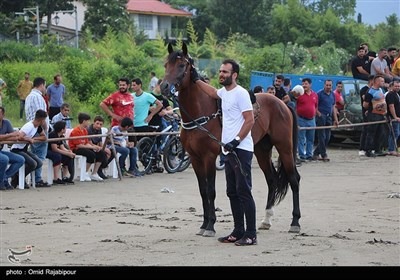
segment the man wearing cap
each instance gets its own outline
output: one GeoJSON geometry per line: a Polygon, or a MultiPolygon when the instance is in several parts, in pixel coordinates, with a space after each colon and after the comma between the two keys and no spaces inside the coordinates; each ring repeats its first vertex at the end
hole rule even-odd
{"type": "Polygon", "coordinates": [[[360,46],[357,51],[357,56],[354,57],[351,65],[351,69],[353,77],[354,78],[368,81],[369,72],[366,69],[366,68],[368,64],[368,57],[365,57],[365,51],[363,46],[360,46]]]}

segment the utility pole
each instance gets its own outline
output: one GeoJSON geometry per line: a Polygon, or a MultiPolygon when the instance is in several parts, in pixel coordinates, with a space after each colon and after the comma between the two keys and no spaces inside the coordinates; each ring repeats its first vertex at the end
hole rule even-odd
{"type": "Polygon", "coordinates": [[[55,14],[56,12],[56,17],[58,17],[57,14],[59,13],[63,13],[63,14],[67,13],[74,17],[75,21],[75,48],[79,48],[79,40],[78,23],[78,19],[77,8],[75,5],[73,10],[66,10],[54,11],[55,14]],[[74,16],[72,15],[73,13],[74,15],[74,16]]]}
{"type": "Polygon", "coordinates": [[[37,40],[37,44],[40,48],[40,21],[39,6],[34,7],[36,8],[23,8],[23,12],[18,12],[14,13],[17,15],[22,15],[24,16],[24,20],[27,21],[27,14],[30,13],[36,17],[36,22],[37,40]]]}

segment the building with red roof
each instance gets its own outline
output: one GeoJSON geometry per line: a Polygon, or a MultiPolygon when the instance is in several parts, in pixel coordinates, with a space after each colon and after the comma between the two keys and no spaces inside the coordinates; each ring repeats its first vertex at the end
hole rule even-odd
{"type": "MultiPolygon", "coordinates": [[[[182,10],[176,9],[167,4],[157,0],[129,0],[127,4],[127,10],[132,18],[135,25],[138,29],[143,30],[149,39],[156,39],[158,34],[163,38],[176,39],[181,32],[185,39],[186,30],[186,26],[181,26],[181,29],[172,22],[178,17],[192,17],[192,13],[182,10]]],[[[177,19],[173,22],[178,22],[177,19]]]]}
{"type": "MultiPolygon", "coordinates": [[[[178,26],[178,17],[186,17],[188,18],[194,16],[189,12],[173,8],[169,5],[158,0],[129,0],[126,6],[127,11],[131,17],[132,21],[139,30],[143,30],[145,35],[147,35],[149,39],[156,39],[158,34],[165,39],[176,39],[180,33],[182,34],[184,39],[186,39],[186,25],[178,26]]],[[[76,6],[77,12],[77,16],[66,13],[61,13],[53,14],[52,18],[58,17],[59,25],[58,23],[52,26],[52,32],[56,33],[65,38],[68,37],[74,38],[76,27],[79,33],[84,22],[84,15],[86,11],[86,8],[82,1],[72,1],[73,5],[76,6]]],[[[45,25],[47,22],[47,16],[43,21],[45,25]]],[[[71,40],[71,45],[74,43],[71,40]]]]}

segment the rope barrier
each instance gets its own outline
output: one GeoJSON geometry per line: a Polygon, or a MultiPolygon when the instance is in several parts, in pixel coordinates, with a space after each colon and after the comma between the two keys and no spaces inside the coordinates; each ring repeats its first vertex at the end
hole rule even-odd
{"type": "Polygon", "coordinates": [[[307,127],[299,127],[299,130],[314,130],[323,129],[327,129],[331,128],[332,129],[336,129],[350,127],[364,126],[378,124],[391,122],[387,120],[381,120],[383,121],[366,122],[362,123],[350,124],[339,125],[335,126],[336,125],[326,126],[307,127]]]}
{"type": "MultiPolygon", "coordinates": [[[[387,121],[389,120],[383,120],[381,121],[367,122],[352,124],[336,125],[327,126],[305,127],[299,127],[299,130],[306,130],[331,129],[336,129],[352,127],[364,126],[378,124],[392,122],[396,120],[387,121]]],[[[111,134],[96,134],[94,135],[67,137],[69,138],[64,137],[48,139],[43,141],[34,141],[37,142],[55,142],[63,140],[89,139],[93,138],[104,137],[109,137],[111,134]]],[[[179,135],[181,132],[132,132],[126,133],[118,134],[118,136],[148,136],[171,135],[179,135]]],[[[27,141],[0,141],[0,144],[7,144],[22,143],[27,141]]]]}
{"type": "MultiPolygon", "coordinates": [[[[41,141],[43,140],[34,141],[37,142],[55,142],[65,140],[87,139],[95,138],[102,137],[100,138],[108,137],[111,135],[109,134],[94,134],[96,135],[79,136],[67,137],[69,138],[64,137],[48,139],[41,141]]],[[[178,135],[181,133],[179,132],[132,132],[130,133],[122,133],[117,135],[120,136],[150,136],[169,135],[178,135]]],[[[27,141],[0,141],[0,144],[6,144],[23,143],[27,143],[27,141]]]]}

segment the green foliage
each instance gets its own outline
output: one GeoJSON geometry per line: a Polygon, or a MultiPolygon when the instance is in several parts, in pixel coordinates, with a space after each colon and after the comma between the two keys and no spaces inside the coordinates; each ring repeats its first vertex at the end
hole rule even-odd
{"type": "Polygon", "coordinates": [[[258,44],[253,38],[246,34],[234,33],[235,34],[231,34],[227,40],[224,45],[224,49],[223,56],[231,58],[235,58],[239,60],[244,56],[253,52],[255,48],[259,48],[258,44]]]}
{"type": "Polygon", "coordinates": [[[209,30],[211,29],[206,28],[203,43],[200,47],[201,58],[206,58],[215,59],[219,56],[221,56],[221,51],[216,37],[214,33],[209,30]]]}
{"type": "Polygon", "coordinates": [[[268,36],[268,41],[272,44],[281,42],[285,44],[289,42],[296,43],[303,45],[308,39],[308,38],[313,36],[312,29],[315,24],[311,11],[307,10],[304,6],[301,6],[297,0],[288,0],[286,5],[274,5],[272,12],[272,20],[271,22],[272,26],[271,31],[268,36]]]}
{"type": "Polygon", "coordinates": [[[312,55],[311,58],[312,65],[308,64],[309,68],[303,71],[307,73],[320,74],[324,74],[343,75],[346,65],[351,57],[344,49],[337,48],[333,42],[328,41],[319,47],[313,47],[310,51],[312,55]]]}
{"type": "Polygon", "coordinates": [[[38,57],[40,61],[59,61],[63,59],[67,47],[60,45],[57,44],[57,40],[55,35],[48,35],[46,34],[42,36],[42,45],[40,49],[39,50],[39,55],[38,57]]]}
{"type": "Polygon", "coordinates": [[[187,24],[187,32],[190,40],[190,44],[191,54],[194,58],[197,58],[201,56],[201,49],[198,42],[198,35],[195,29],[191,20],[189,20],[187,24]]]}
{"type": "Polygon", "coordinates": [[[290,41],[286,47],[286,57],[287,55],[291,62],[288,66],[292,68],[293,69],[288,71],[296,74],[300,74],[301,69],[303,65],[304,65],[309,61],[311,60],[311,55],[307,49],[301,45],[296,44],[298,43],[292,44],[290,41]]]}
{"type": "Polygon", "coordinates": [[[59,72],[58,63],[49,62],[45,64],[40,62],[3,62],[0,71],[0,77],[4,79],[8,86],[6,90],[6,95],[11,99],[17,99],[18,97],[16,90],[19,81],[23,79],[26,71],[30,72],[32,78],[37,77],[41,77],[45,78],[48,84],[52,82],[54,74],[59,72]]]}
{"type": "Polygon", "coordinates": [[[342,20],[344,20],[348,19],[354,15],[355,11],[356,4],[356,0],[321,0],[317,1],[312,1],[308,7],[312,9],[315,12],[320,14],[324,14],[325,13],[330,9],[333,11],[336,17],[342,20]]]}
{"type": "Polygon", "coordinates": [[[147,55],[154,58],[164,58],[164,57],[166,53],[166,46],[165,42],[158,33],[156,40],[146,40],[146,42],[141,45],[141,48],[145,53],[147,55]]]}
{"type": "Polygon", "coordinates": [[[269,11],[268,6],[263,4],[266,1],[254,0],[247,0],[245,4],[241,1],[233,0],[217,0],[208,2],[207,9],[213,18],[211,25],[213,30],[219,39],[227,38],[232,33],[248,34],[254,38],[254,40],[259,40],[260,35],[264,32],[268,33],[270,28],[269,19],[269,11]]]}
{"type": "Polygon", "coordinates": [[[96,57],[101,58],[106,58],[111,60],[118,64],[121,69],[122,70],[114,74],[120,76],[124,76],[132,78],[135,77],[147,77],[149,72],[154,68],[152,61],[148,59],[145,53],[131,38],[127,33],[116,33],[109,28],[107,32],[102,40],[97,43],[93,41],[87,43],[89,48],[92,50],[96,57]]]}
{"type": "Polygon", "coordinates": [[[35,47],[31,45],[26,46],[28,45],[18,43],[13,41],[3,41],[5,42],[0,42],[0,60],[1,62],[8,61],[34,61],[38,55],[38,49],[35,47]]]}
{"type": "Polygon", "coordinates": [[[282,44],[278,44],[280,45],[268,46],[257,50],[250,55],[246,56],[246,68],[251,69],[257,69],[258,71],[275,72],[287,72],[291,70],[291,64],[292,64],[285,48],[282,44]]]}
{"type": "Polygon", "coordinates": [[[381,23],[375,26],[373,34],[375,34],[374,39],[375,50],[379,50],[382,46],[386,48],[396,46],[400,46],[400,29],[399,18],[395,13],[386,18],[388,24],[381,23]]]}

